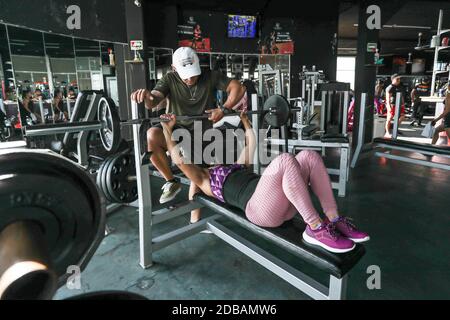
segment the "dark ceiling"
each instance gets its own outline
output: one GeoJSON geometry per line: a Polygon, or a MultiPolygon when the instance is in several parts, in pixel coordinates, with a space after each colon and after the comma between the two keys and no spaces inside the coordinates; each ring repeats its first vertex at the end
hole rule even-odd
{"type": "MultiPolygon", "coordinates": [[[[342,44],[351,51],[356,49],[358,14],[358,0],[352,0],[335,1],[329,0],[305,1],[283,0],[142,0],[149,2],[167,5],[176,5],[182,10],[202,10],[254,15],[260,14],[264,17],[299,17],[306,20],[313,20],[317,17],[332,17],[339,13],[339,27],[338,33],[340,41],[339,48],[342,44]],[[335,8],[339,2],[339,12],[335,8]]],[[[384,48],[397,52],[404,50],[409,52],[417,40],[418,33],[423,32],[423,38],[428,40],[436,31],[439,9],[444,9],[444,28],[450,28],[450,1],[431,0],[427,1],[411,1],[405,0],[400,10],[387,21],[380,33],[380,40],[384,42],[384,48]]]]}
{"type": "Polygon", "coordinates": [[[337,1],[335,0],[306,1],[284,0],[146,0],[144,1],[155,3],[160,3],[168,5],[177,5],[185,10],[201,10],[214,11],[254,15],[261,14],[267,17],[302,17],[313,18],[317,16],[327,16],[336,14],[335,8],[337,1]]]}
{"type": "MultiPolygon", "coordinates": [[[[358,24],[358,1],[354,0],[339,1],[327,0],[307,1],[283,0],[143,0],[147,2],[158,3],[168,5],[176,5],[185,10],[197,10],[216,11],[233,13],[250,14],[254,15],[259,14],[269,17],[302,17],[306,19],[313,19],[317,16],[332,16],[336,14],[336,3],[340,1],[340,14],[339,37],[347,39],[357,39],[357,27],[353,25],[358,24]]],[[[399,25],[408,27],[383,28],[380,34],[381,39],[409,40],[416,39],[418,32],[428,33],[433,31],[437,26],[437,22],[439,9],[443,9],[447,11],[446,23],[450,28],[450,1],[404,1],[405,3],[401,9],[385,25],[399,25]],[[427,27],[432,29],[420,28],[416,27],[427,27]]]]}

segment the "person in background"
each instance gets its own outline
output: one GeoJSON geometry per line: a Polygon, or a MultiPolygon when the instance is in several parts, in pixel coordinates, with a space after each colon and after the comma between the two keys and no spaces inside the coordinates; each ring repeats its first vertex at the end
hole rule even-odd
{"type": "Polygon", "coordinates": [[[30,90],[26,90],[22,92],[22,101],[19,101],[19,110],[21,122],[22,127],[27,125],[27,118],[31,118],[34,124],[43,122],[41,117],[39,113],[33,112],[33,100],[32,102],[33,95],[30,90]]]}
{"type": "Polygon", "coordinates": [[[442,119],[444,119],[443,123],[436,128],[435,129],[432,140],[431,144],[436,144],[437,140],[439,139],[439,135],[441,131],[446,131],[448,139],[450,139],[450,81],[447,85],[446,98],[444,101],[445,106],[444,110],[441,115],[431,121],[432,126],[435,126],[438,121],[442,119]]]}
{"type": "Polygon", "coordinates": [[[386,89],[386,102],[385,100],[387,111],[387,117],[385,127],[385,138],[391,138],[392,136],[390,132],[391,120],[394,119],[395,115],[396,99],[397,93],[401,93],[401,99],[400,104],[401,108],[398,123],[399,127],[405,116],[405,106],[403,89],[401,85],[401,77],[397,74],[393,74],[391,77],[391,84],[386,89]]]}
{"type": "Polygon", "coordinates": [[[56,89],[54,93],[54,97],[52,102],[52,106],[54,113],[55,117],[55,121],[68,121],[68,113],[62,108],[64,108],[63,97],[64,99],[62,92],[58,89],[56,89]]]}
{"type": "Polygon", "coordinates": [[[374,104],[376,108],[377,114],[382,114],[383,112],[384,107],[383,104],[383,99],[384,81],[381,79],[377,79],[374,96],[374,104]]]}
{"type": "Polygon", "coordinates": [[[67,97],[72,100],[74,100],[78,97],[77,96],[73,88],[69,88],[67,93],[67,97]]]}
{"type": "Polygon", "coordinates": [[[419,83],[415,85],[415,86],[411,92],[411,99],[413,110],[412,119],[413,117],[412,123],[411,121],[410,126],[417,124],[418,126],[422,126],[422,122],[425,111],[427,107],[426,103],[422,102],[421,97],[428,96],[430,95],[430,84],[427,78],[422,78],[419,83]]]}

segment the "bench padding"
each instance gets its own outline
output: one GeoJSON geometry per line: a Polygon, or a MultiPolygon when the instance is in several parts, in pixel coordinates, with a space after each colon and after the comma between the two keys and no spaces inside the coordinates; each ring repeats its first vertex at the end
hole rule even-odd
{"type": "Polygon", "coordinates": [[[202,204],[215,212],[223,215],[237,223],[241,226],[289,251],[298,257],[340,279],[355,266],[365,253],[365,249],[361,244],[357,244],[355,249],[350,252],[342,254],[337,254],[329,252],[319,247],[308,244],[302,238],[302,234],[306,226],[300,219],[293,219],[276,228],[262,228],[252,223],[246,219],[245,214],[242,210],[229,206],[203,194],[196,194],[194,200],[202,204]]]}
{"type": "Polygon", "coordinates": [[[450,156],[450,147],[446,146],[440,146],[422,143],[413,142],[409,141],[394,139],[384,138],[380,137],[373,139],[374,143],[379,144],[383,144],[391,146],[400,147],[411,149],[418,152],[422,151],[436,153],[434,154],[441,155],[450,156]]]}

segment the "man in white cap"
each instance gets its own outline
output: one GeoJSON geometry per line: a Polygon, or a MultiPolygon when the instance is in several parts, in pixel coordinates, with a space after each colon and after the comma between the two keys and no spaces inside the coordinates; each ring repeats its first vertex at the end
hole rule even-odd
{"type": "MultiPolygon", "coordinates": [[[[153,90],[141,89],[132,93],[131,98],[138,103],[145,102],[146,109],[154,109],[163,99],[168,98],[170,107],[170,112],[178,116],[190,116],[208,113],[209,117],[207,121],[203,121],[202,126],[203,130],[211,128],[213,123],[221,120],[225,113],[244,99],[246,90],[240,82],[229,78],[219,71],[212,71],[202,72],[197,54],[191,47],[180,47],[174,53],[172,59],[172,71],[163,76],[157,83],[153,90]],[[226,102],[218,109],[214,104],[216,90],[226,91],[228,95],[226,102]]],[[[152,152],[151,161],[167,182],[163,187],[163,193],[160,199],[160,203],[171,201],[181,190],[180,184],[176,181],[170,168],[166,153],[167,149],[162,127],[157,125],[149,129],[147,133],[148,151],[152,152]]],[[[186,128],[193,133],[194,127],[194,120],[178,121],[177,128],[186,128]]],[[[195,192],[191,187],[190,194],[195,192]]]]}

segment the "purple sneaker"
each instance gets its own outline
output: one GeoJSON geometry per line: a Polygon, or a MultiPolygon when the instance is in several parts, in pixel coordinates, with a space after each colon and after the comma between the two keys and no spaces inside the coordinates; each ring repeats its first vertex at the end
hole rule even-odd
{"type": "Polygon", "coordinates": [[[331,223],[335,225],[337,230],[345,237],[355,242],[356,243],[361,243],[370,240],[370,236],[366,233],[358,230],[354,224],[353,224],[349,218],[343,217],[338,217],[340,218],[336,221],[337,222],[331,223]]]}
{"type": "Polygon", "coordinates": [[[340,235],[335,228],[334,224],[325,224],[317,230],[312,230],[308,225],[303,233],[303,238],[306,242],[310,244],[317,245],[331,252],[336,253],[344,253],[353,250],[356,246],[354,242],[340,235]]]}

